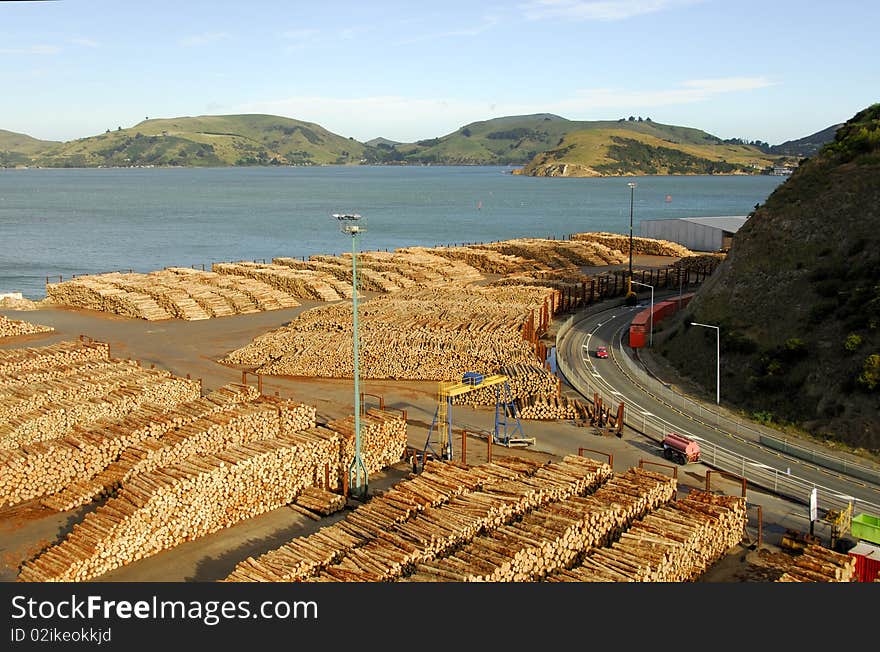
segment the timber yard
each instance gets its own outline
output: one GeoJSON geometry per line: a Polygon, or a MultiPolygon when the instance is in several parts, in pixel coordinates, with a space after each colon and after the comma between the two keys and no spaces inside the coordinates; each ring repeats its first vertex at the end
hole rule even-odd
{"type": "Polygon", "coordinates": [[[880,466],[849,454],[823,452],[812,443],[774,447],[775,435],[664,377],[648,346],[664,319],[672,319],[723,259],[723,254],[699,254],[670,242],[602,233],[578,233],[559,239],[526,239],[254,261],[46,279],[46,301],[7,303],[0,313],[0,530],[3,581],[452,582],[478,581],[549,582],[845,582],[875,579],[878,531],[880,466]],[[674,431],[693,447],[675,453],[664,443],[674,431]],[[638,293],[637,305],[624,302],[629,287],[638,293]]]}

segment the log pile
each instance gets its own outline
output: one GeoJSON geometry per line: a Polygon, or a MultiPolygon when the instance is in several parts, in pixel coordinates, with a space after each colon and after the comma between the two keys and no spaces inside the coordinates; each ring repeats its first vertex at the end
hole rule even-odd
{"type": "MultiPolygon", "coordinates": [[[[426,288],[412,288],[372,299],[359,310],[360,370],[362,377],[425,380],[459,379],[465,371],[496,368],[505,365],[531,363],[534,358],[532,345],[522,337],[523,328],[532,313],[537,313],[553,291],[541,288],[492,288],[445,285],[426,288]]],[[[338,304],[305,311],[289,324],[256,338],[253,342],[229,354],[223,362],[254,367],[264,374],[347,378],[353,376],[352,315],[350,305],[338,304]]]]}
{"type": "Polygon", "coordinates": [[[189,456],[213,454],[238,444],[277,437],[284,432],[294,432],[314,427],[315,408],[262,396],[250,402],[233,404],[222,410],[214,410],[195,420],[157,434],[140,438],[121,451],[117,459],[89,479],[77,479],[62,491],[42,500],[43,505],[63,511],[102,495],[110,494],[136,476],[162,467],[189,456]],[[286,414],[285,421],[289,430],[282,430],[282,413],[286,414]]]}
{"type": "Polygon", "coordinates": [[[42,503],[56,510],[66,510],[87,502],[103,491],[104,485],[92,480],[118,458],[126,448],[148,437],[160,437],[164,434],[209,414],[225,410],[257,396],[256,388],[240,385],[227,385],[216,390],[205,397],[182,403],[169,410],[155,405],[144,404],[121,419],[101,419],[90,425],[76,428],[62,438],[40,442],[13,449],[0,451],[0,506],[46,496],[42,503]]]}
{"type": "Polygon", "coordinates": [[[63,398],[49,401],[42,405],[0,423],[0,449],[14,448],[34,442],[60,438],[74,430],[77,426],[94,422],[102,418],[122,417],[145,404],[153,404],[169,410],[179,403],[198,398],[201,392],[201,381],[175,377],[165,370],[141,370],[141,374],[127,383],[86,400],[70,399],[63,398]]]}
{"type": "MultiPolygon", "coordinates": [[[[346,262],[340,258],[323,256],[319,257],[311,257],[308,261],[292,258],[282,257],[273,259],[272,264],[288,267],[295,270],[307,270],[313,272],[320,272],[328,274],[340,282],[351,287],[352,279],[352,270],[351,261],[346,262]]],[[[371,268],[368,261],[358,260],[358,286],[361,291],[394,292],[406,286],[397,283],[385,272],[377,271],[371,268]]]]}
{"type": "Polygon", "coordinates": [[[729,549],[741,541],[747,520],[745,499],[740,497],[719,496],[693,489],[687,497],[664,506],[648,514],[626,530],[608,547],[593,548],[575,567],[552,574],[547,579],[551,581],[594,581],[675,582],[694,581],[729,549]]]}
{"type": "MultiPolygon", "coordinates": [[[[509,399],[514,400],[526,400],[531,397],[549,398],[558,394],[559,390],[559,380],[546,368],[536,364],[505,365],[496,369],[493,373],[506,376],[509,389],[509,399]]],[[[483,406],[494,406],[496,402],[496,391],[500,389],[503,402],[508,398],[503,386],[492,386],[481,389],[477,389],[453,398],[453,404],[458,405],[483,406]]]]}
{"type": "Polygon", "coordinates": [[[627,259],[619,248],[596,241],[574,239],[570,240],[555,240],[531,238],[522,238],[475,246],[476,248],[489,250],[534,261],[552,269],[578,268],[584,266],[599,266],[625,263],[627,259]]]}
{"type": "Polygon", "coordinates": [[[459,246],[455,247],[437,247],[431,250],[433,254],[453,260],[460,261],[482,272],[494,274],[507,274],[520,273],[527,271],[547,269],[546,265],[537,261],[519,256],[500,253],[500,252],[475,246],[459,246]]]}
{"type": "Polygon", "coordinates": [[[275,550],[266,553],[257,558],[248,558],[237,565],[225,581],[300,581],[314,576],[323,569],[340,560],[351,551],[381,536],[391,528],[411,520],[427,508],[435,507],[463,494],[486,490],[498,484],[534,475],[541,465],[531,461],[514,458],[502,458],[494,462],[464,469],[449,463],[429,460],[420,474],[411,476],[358,508],[343,520],[323,528],[313,534],[295,539],[275,550]]]}
{"type": "Polygon", "coordinates": [[[855,581],[856,573],[856,560],[853,556],[839,553],[815,544],[808,544],[803,553],[793,558],[784,568],[784,573],[775,581],[780,582],[850,582],[855,581]]]}
{"type": "Polygon", "coordinates": [[[11,377],[13,381],[16,377],[24,372],[45,371],[47,377],[53,377],[53,368],[73,364],[86,360],[109,360],[109,345],[100,342],[64,341],[52,345],[40,347],[8,349],[0,350],[0,379],[11,377]]]}
{"type": "Polygon", "coordinates": [[[246,261],[231,263],[214,263],[211,270],[220,274],[242,276],[263,282],[294,298],[324,301],[338,301],[351,295],[351,284],[346,285],[328,272],[309,269],[294,269],[285,265],[257,263],[246,261]]]}
{"type": "Polygon", "coordinates": [[[100,275],[84,276],[58,283],[50,283],[46,285],[47,297],[57,304],[105,312],[132,318],[150,321],[158,321],[172,318],[172,315],[163,308],[150,296],[139,292],[132,292],[120,289],[100,275]]]}
{"type": "MultiPolygon", "coordinates": [[[[370,408],[361,417],[361,454],[369,475],[403,459],[407,444],[406,425],[401,413],[387,412],[370,408]]],[[[343,479],[349,472],[349,468],[355,456],[355,420],[353,415],[346,418],[329,422],[326,427],[337,435],[339,440],[338,448],[339,452],[336,464],[330,469],[330,489],[341,490],[343,479]]]]}
{"type": "Polygon", "coordinates": [[[527,420],[572,420],[577,421],[590,420],[590,409],[580,401],[574,398],[570,399],[564,396],[551,395],[547,397],[531,397],[520,399],[517,403],[518,411],[521,418],[527,420]]]}
{"type": "Polygon", "coordinates": [[[121,488],[116,497],[86,516],[63,541],[22,566],[18,581],[86,581],[135,560],[150,556],[186,541],[192,540],[292,502],[306,487],[312,485],[318,467],[322,467],[333,455],[333,445],[326,439],[313,437],[305,431],[263,440],[239,444],[210,455],[195,455],[133,478],[121,488]]]}
{"type": "Polygon", "coordinates": [[[183,268],[170,268],[145,274],[112,272],[105,274],[82,276],[61,283],[47,284],[47,294],[55,303],[153,321],[176,318],[193,320],[293,307],[299,305],[295,298],[257,279],[237,276],[227,277],[219,274],[183,268]]]}
{"type": "Polygon", "coordinates": [[[616,476],[588,496],[575,496],[548,504],[525,515],[522,519],[483,534],[446,557],[419,564],[406,581],[482,581],[505,582],[536,581],[570,564],[587,549],[604,545],[615,537],[635,519],[673,499],[676,489],[676,481],[666,476],[634,468],[624,474],[616,476]]]}
{"type": "Polygon", "coordinates": [[[179,268],[173,267],[166,270],[171,273],[188,278],[213,289],[225,297],[227,301],[233,308],[236,314],[246,314],[255,312],[275,310],[284,308],[295,307],[299,304],[286,293],[282,292],[263,282],[242,276],[224,275],[209,271],[198,271],[188,268],[179,268]]]}
{"type": "Polygon", "coordinates": [[[452,465],[426,467],[421,475],[372,500],[346,519],[304,539],[297,540],[256,560],[250,559],[240,564],[227,581],[386,581],[398,578],[413,564],[428,560],[472,539],[481,532],[496,528],[542,505],[591,491],[612,475],[609,465],[570,455],[560,462],[537,467],[519,464],[514,478],[494,478],[495,465],[485,465],[491,476],[482,479],[471,469],[456,468],[452,465]],[[428,482],[447,487],[438,494],[423,486],[412,485],[426,474],[428,482]]]}
{"type": "MultiPolygon", "coordinates": [[[[683,257],[692,255],[691,251],[679,244],[669,241],[638,237],[633,237],[633,254],[678,257],[683,257]]],[[[629,237],[625,235],[605,232],[587,232],[583,233],[575,233],[570,236],[573,241],[597,243],[622,253],[629,254],[629,237]]]]}
{"type": "Polygon", "coordinates": [[[346,501],[345,497],[340,494],[331,492],[319,487],[307,487],[302,492],[295,500],[293,504],[298,506],[314,514],[324,516],[332,514],[341,510],[345,507],[346,501]]]}
{"type": "Polygon", "coordinates": [[[33,324],[25,321],[8,319],[8,318],[0,314],[0,338],[11,337],[22,335],[27,335],[40,333],[51,332],[55,330],[54,328],[37,324],[33,324]]]}
{"type": "Polygon", "coordinates": [[[385,534],[353,550],[337,563],[327,567],[308,581],[392,581],[404,574],[407,568],[443,555],[455,547],[468,543],[480,533],[493,531],[543,505],[592,491],[611,475],[607,465],[580,457],[570,456],[561,462],[547,464],[530,477],[499,483],[482,491],[465,493],[435,507],[428,507],[411,519],[388,529],[385,534]]]}

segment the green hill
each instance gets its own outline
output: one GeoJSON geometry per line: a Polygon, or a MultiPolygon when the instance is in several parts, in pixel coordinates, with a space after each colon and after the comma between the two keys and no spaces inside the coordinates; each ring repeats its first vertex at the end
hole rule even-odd
{"type": "Polygon", "coordinates": [[[721,142],[719,138],[697,129],[660,124],[649,120],[585,121],[572,121],[553,114],[519,115],[472,123],[444,136],[393,147],[398,161],[403,163],[525,165],[544,152],[563,146],[565,137],[574,132],[585,130],[617,129],[630,133],[641,134],[678,144],[695,145],[716,144],[721,142]]]}
{"type": "Polygon", "coordinates": [[[30,164],[34,156],[59,144],[55,141],[47,141],[39,140],[27,135],[0,129],[0,167],[12,167],[30,164]]]}
{"type": "Polygon", "coordinates": [[[805,162],[759,206],[733,238],[730,253],[711,278],[704,283],[681,318],[665,325],[661,335],[655,334],[655,347],[683,373],[705,387],[710,396],[714,390],[715,337],[710,330],[685,326],[691,321],[721,326],[721,399],[768,420],[793,423],[818,436],[880,454],[880,103],[860,112],[836,131],[835,140],[805,162]]]}
{"type": "Polygon", "coordinates": [[[531,176],[585,176],[675,174],[758,173],[782,161],[782,157],[766,154],[754,146],[723,143],[715,137],[698,131],[664,125],[622,122],[609,127],[605,126],[579,130],[568,133],[557,146],[536,156],[519,172],[531,176]]]}
{"type": "Polygon", "coordinates": [[[216,166],[239,165],[301,165],[358,163],[362,159],[366,148],[362,143],[332,133],[316,124],[275,116],[254,114],[250,115],[206,116],[146,120],[132,127],[63,143],[34,158],[37,165],[52,167],[134,166],[216,166]]]}
{"type": "Polygon", "coordinates": [[[837,130],[843,125],[841,124],[836,124],[813,134],[799,139],[787,141],[769,148],[770,153],[801,157],[809,157],[814,155],[826,144],[833,141],[837,130]]]}

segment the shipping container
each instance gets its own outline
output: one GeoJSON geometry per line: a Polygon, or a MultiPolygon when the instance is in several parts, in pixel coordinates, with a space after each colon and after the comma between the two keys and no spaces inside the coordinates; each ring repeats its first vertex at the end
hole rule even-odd
{"type": "Polygon", "coordinates": [[[629,346],[632,348],[641,348],[645,346],[646,340],[646,330],[638,326],[631,326],[629,333],[629,346]]]}
{"type": "Polygon", "coordinates": [[[880,518],[862,513],[852,517],[851,533],[855,537],[876,544],[880,544],[880,518]]]}
{"type": "Polygon", "coordinates": [[[880,576],[880,547],[862,541],[853,548],[848,551],[848,554],[856,558],[856,577],[859,582],[872,582],[880,576]]]}

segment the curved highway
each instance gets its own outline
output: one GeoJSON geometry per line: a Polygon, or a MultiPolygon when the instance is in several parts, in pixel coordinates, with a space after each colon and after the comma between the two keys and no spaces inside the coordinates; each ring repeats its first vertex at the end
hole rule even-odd
{"type": "Polygon", "coordinates": [[[572,326],[557,342],[557,357],[563,359],[570,375],[569,382],[580,391],[586,386],[590,391],[586,398],[592,401],[592,392],[597,390],[626,404],[628,424],[637,426],[639,419],[661,420],[677,432],[703,442],[703,461],[711,465],[708,453],[712,444],[747,459],[743,464],[783,476],[790,476],[806,483],[802,502],[809,502],[808,484],[817,487],[820,505],[830,499],[837,502],[855,499],[854,512],[865,511],[880,515],[880,486],[872,484],[762,446],[744,436],[724,431],[668,404],[638,385],[628,373],[619,357],[622,353],[619,343],[634,315],[645,307],[640,306],[618,306],[587,317],[572,326]],[[596,358],[596,347],[604,345],[608,348],[609,358],[596,358]]]}

